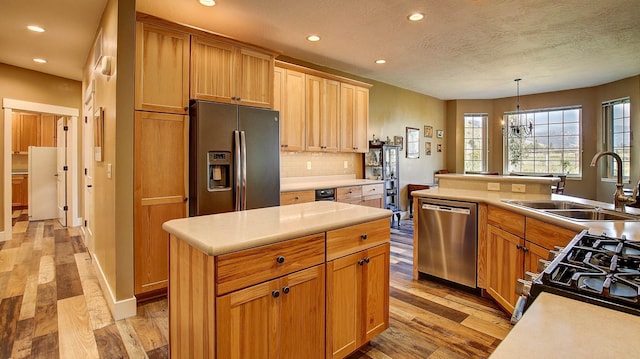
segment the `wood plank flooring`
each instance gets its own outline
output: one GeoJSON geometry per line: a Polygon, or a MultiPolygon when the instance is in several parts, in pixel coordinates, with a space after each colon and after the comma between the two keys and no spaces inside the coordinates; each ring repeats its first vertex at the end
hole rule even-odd
{"type": "MultiPolygon", "coordinates": [[[[139,305],[137,316],[118,321],[113,320],[101,291],[88,254],[78,230],[71,228],[62,228],[54,221],[29,222],[25,211],[15,211],[13,216],[14,232],[12,239],[0,243],[0,358],[168,358],[168,315],[166,298],[139,305]]],[[[491,301],[442,284],[426,280],[412,281],[411,276],[413,230],[411,222],[402,221],[401,229],[392,228],[390,308],[390,328],[352,355],[349,359],[408,358],[486,358],[511,329],[508,317],[491,301]]]]}

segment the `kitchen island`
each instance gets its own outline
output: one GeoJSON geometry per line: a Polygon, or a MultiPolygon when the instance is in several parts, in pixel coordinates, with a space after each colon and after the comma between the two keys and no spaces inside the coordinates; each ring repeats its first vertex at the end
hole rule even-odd
{"type": "Polygon", "coordinates": [[[226,358],[245,357],[267,358],[274,357],[343,358],[386,329],[389,324],[389,267],[390,211],[381,209],[335,202],[323,201],[173,220],[163,224],[163,228],[170,233],[169,263],[169,320],[170,352],[172,357],[226,358]]]}

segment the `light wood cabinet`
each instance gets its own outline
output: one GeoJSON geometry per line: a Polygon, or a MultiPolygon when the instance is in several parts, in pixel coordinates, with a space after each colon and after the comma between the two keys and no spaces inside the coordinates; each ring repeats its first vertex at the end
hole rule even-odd
{"type": "Polygon", "coordinates": [[[340,124],[340,152],[358,152],[362,153],[367,152],[368,148],[367,136],[369,109],[368,111],[369,95],[369,90],[365,88],[343,83],[341,86],[341,96],[340,101],[341,105],[340,124]]]}
{"type": "Polygon", "coordinates": [[[37,113],[28,113],[12,112],[12,153],[28,154],[28,146],[41,146],[41,115],[37,113]]]}
{"type": "Polygon", "coordinates": [[[320,359],[324,357],[325,265],[316,266],[219,297],[216,302],[218,338],[217,358],[315,358],[320,359]]]}
{"type": "Polygon", "coordinates": [[[28,206],[28,174],[13,174],[12,177],[12,207],[16,207],[25,208],[28,206]]]}
{"type": "Polygon", "coordinates": [[[327,358],[343,358],[386,329],[389,325],[388,303],[389,299],[389,287],[383,283],[388,283],[389,269],[389,243],[381,245],[327,262],[327,358]]]}
{"type": "Polygon", "coordinates": [[[275,67],[274,72],[274,90],[276,95],[274,95],[274,109],[280,111],[280,142],[282,151],[303,151],[305,147],[305,77],[304,73],[284,68],[275,67]]]}
{"type": "Polygon", "coordinates": [[[376,184],[374,185],[364,185],[360,186],[338,187],[336,190],[336,201],[347,203],[368,206],[378,208],[383,208],[383,184],[376,184]]]}
{"type": "Polygon", "coordinates": [[[172,30],[141,22],[136,22],[136,31],[135,98],[135,109],[167,113],[188,114],[189,88],[189,59],[190,37],[188,33],[172,30]]]}
{"type": "Polygon", "coordinates": [[[235,103],[258,107],[273,108],[273,102],[274,82],[273,78],[274,58],[272,54],[244,48],[222,41],[192,35],[191,42],[191,98],[230,103],[235,103]]]}
{"type": "Polygon", "coordinates": [[[307,190],[303,191],[282,192],[280,196],[280,206],[299,203],[304,203],[311,202],[315,201],[315,190],[307,190]]]}
{"type": "Polygon", "coordinates": [[[188,170],[187,166],[188,146],[188,117],[182,115],[135,111],[134,138],[134,273],[135,294],[140,295],[167,287],[168,249],[166,232],[161,228],[164,222],[172,219],[186,217],[187,213],[187,180],[188,170]]]}
{"type": "Polygon", "coordinates": [[[486,240],[479,236],[479,248],[486,248],[486,278],[478,282],[486,285],[487,293],[495,299],[503,308],[512,314],[518,296],[515,292],[517,279],[523,278],[525,271],[537,272],[538,259],[547,259],[550,251],[556,246],[565,246],[577,233],[573,231],[547,223],[537,219],[524,216],[504,209],[489,205],[487,212],[487,231],[486,240]]]}
{"type": "Polygon", "coordinates": [[[40,145],[44,147],[57,147],[57,120],[55,115],[43,114],[41,120],[41,138],[40,145]]]}
{"type": "Polygon", "coordinates": [[[305,93],[306,97],[306,151],[338,151],[338,133],[340,94],[340,82],[308,74],[305,75],[306,83],[305,93]]]}

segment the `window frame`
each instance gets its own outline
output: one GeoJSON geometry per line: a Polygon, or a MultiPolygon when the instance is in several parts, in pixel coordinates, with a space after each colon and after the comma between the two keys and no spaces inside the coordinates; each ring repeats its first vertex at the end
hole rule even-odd
{"type": "MultiPolygon", "coordinates": [[[[512,123],[510,116],[519,115],[527,120],[522,122],[527,124],[531,121],[533,127],[532,134],[528,136],[524,135],[514,135],[507,129],[503,129],[503,167],[504,173],[515,172],[529,174],[546,174],[565,175],[569,178],[574,179],[581,179],[583,162],[582,158],[583,144],[583,108],[580,104],[560,107],[535,109],[519,112],[513,111],[503,112],[503,124],[507,124],[512,123]],[[520,140],[527,141],[527,137],[534,137],[533,143],[527,145],[535,147],[526,153],[534,153],[533,159],[528,161],[536,162],[536,158],[535,154],[542,154],[547,153],[547,170],[537,171],[522,171],[522,163],[527,161],[520,160],[520,170],[517,171],[511,168],[510,147],[509,143],[513,140],[521,139],[520,140]],[[551,147],[547,146],[546,150],[541,151],[541,147],[538,147],[535,138],[546,138],[549,144],[551,137],[562,138],[562,147],[556,149],[556,151],[551,151],[551,147]],[[564,133],[565,126],[573,124],[575,125],[576,121],[567,121],[565,111],[578,110],[577,127],[577,133],[564,133]],[[562,170],[558,171],[549,170],[553,163],[549,160],[551,152],[560,153],[562,170]],[[549,124],[561,125],[563,130],[562,135],[552,135],[549,124]],[[562,111],[562,120],[559,122],[550,122],[550,114],[562,111]],[[577,137],[577,149],[573,150],[573,148],[565,145],[571,137],[577,137]],[[565,162],[574,163],[574,168],[578,172],[570,173],[566,173],[565,162]],[[541,124],[536,123],[536,118],[546,117],[547,125],[542,122],[541,124]],[[570,160],[565,158],[566,154],[575,152],[575,158],[570,160]],[[546,125],[547,127],[546,134],[538,134],[546,125]]],[[[524,147],[520,145],[520,150],[524,147]]]]}
{"type": "MultiPolygon", "coordinates": [[[[479,171],[483,172],[488,170],[488,121],[489,117],[488,113],[464,113],[463,118],[463,165],[464,171],[479,171]],[[467,117],[481,117],[482,122],[481,131],[482,138],[480,139],[481,145],[480,151],[481,153],[481,158],[479,161],[475,160],[467,160],[467,150],[475,150],[475,148],[467,148],[467,141],[477,139],[476,137],[467,138],[466,134],[467,132],[467,117]],[[467,162],[481,162],[481,169],[472,168],[474,169],[467,169],[467,162]]],[[[473,126],[470,127],[474,129],[479,127],[473,126]]]]}
{"type": "MultiPolygon", "coordinates": [[[[631,125],[631,108],[630,97],[624,97],[618,99],[602,102],[602,149],[605,151],[611,151],[616,153],[622,158],[622,175],[623,183],[630,183],[630,174],[632,158],[631,143],[633,137],[631,125]],[[622,155],[614,146],[614,138],[616,134],[620,134],[624,137],[625,132],[629,135],[626,141],[626,147],[623,140],[622,155]],[[622,117],[618,118],[614,117],[616,105],[624,105],[626,104],[628,108],[627,116],[625,116],[624,107],[622,113],[622,117]],[[623,124],[623,130],[618,132],[614,123],[617,120],[621,120],[623,124]],[[624,155],[625,149],[628,154],[628,159],[624,155]],[[627,120],[625,125],[625,117],[627,120]]],[[[615,161],[613,157],[607,157],[606,165],[604,166],[604,172],[601,171],[599,175],[601,180],[605,182],[617,182],[617,174],[615,161]]]]}

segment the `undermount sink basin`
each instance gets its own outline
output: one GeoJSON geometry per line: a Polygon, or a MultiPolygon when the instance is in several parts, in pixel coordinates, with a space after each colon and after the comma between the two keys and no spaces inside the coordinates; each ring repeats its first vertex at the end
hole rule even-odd
{"type": "Polygon", "coordinates": [[[545,212],[577,220],[586,221],[605,221],[609,220],[616,221],[635,221],[640,220],[638,216],[631,214],[607,210],[601,209],[580,209],[576,210],[546,210],[545,212]]]}
{"type": "Polygon", "coordinates": [[[563,210],[572,209],[594,209],[597,207],[588,205],[575,202],[558,200],[551,200],[529,201],[521,201],[512,200],[506,202],[508,203],[526,207],[534,209],[549,210],[554,210],[559,209],[563,210]]]}

